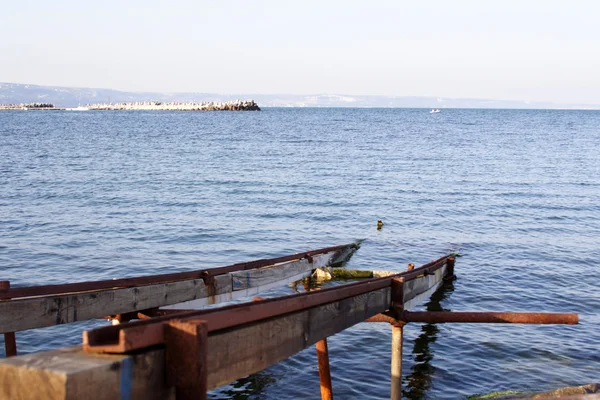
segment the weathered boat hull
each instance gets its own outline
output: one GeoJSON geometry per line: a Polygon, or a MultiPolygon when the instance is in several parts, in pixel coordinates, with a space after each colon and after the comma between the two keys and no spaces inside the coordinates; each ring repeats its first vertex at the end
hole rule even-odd
{"type": "Polygon", "coordinates": [[[358,249],[358,243],[316,250],[268,260],[264,260],[211,269],[150,277],[128,278],[111,281],[88,282],[42,287],[16,288],[0,293],[0,333],[13,332],[109,316],[174,305],[175,308],[190,307],[186,302],[191,302],[194,307],[221,302],[253,295],[270,288],[281,286],[305,276],[312,269],[327,265],[342,265],[358,249]]]}

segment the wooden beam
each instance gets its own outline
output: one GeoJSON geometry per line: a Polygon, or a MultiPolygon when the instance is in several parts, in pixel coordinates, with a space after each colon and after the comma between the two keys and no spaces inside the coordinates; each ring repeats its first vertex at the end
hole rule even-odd
{"type": "Polygon", "coordinates": [[[165,375],[164,350],[154,350],[134,355],[90,355],[82,352],[81,347],[69,347],[51,351],[29,354],[0,360],[0,399],[23,400],[41,399],[48,400],[72,400],[89,399],[102,400],[125,399],[174,400],[174,390],[165,385],[165,375]]]}
{"type": "Polygon", "coordinates": [[[208,296],[208,291],[202,279],[111,290],[107,290],[74,294],[47,296],[4,301],[0,301],[0,333],[11,332],[98,318],[105,316],[158,307],[162,305],[178,303],[184,301],[208,296]]]}

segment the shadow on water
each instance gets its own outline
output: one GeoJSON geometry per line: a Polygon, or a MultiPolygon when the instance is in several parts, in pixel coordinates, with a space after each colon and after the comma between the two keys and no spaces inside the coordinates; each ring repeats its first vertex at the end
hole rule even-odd
{"type": "MultiPolygon", "coordinates": [[[[435,369],[432,363],[434,356],[430,349],[430,344],[434,343],[437,339],[437,335],[439,330],[437,324],[427,323],[422,326],[420,335],[414,341],[414,345],[412,353],[414,356],[414,364],[411,368],[411,373],[404,378],[404,382],[403,397],[416,400],[425,398],[425,395],[430,388],[432,376],[435,369]]],[[[454,290],[453,282],[445,282],[443,286],[432,295],[429,302],[425,305],[427,311],[451,311],[442,307],[441,302],[447,298],[454,290]]]]}

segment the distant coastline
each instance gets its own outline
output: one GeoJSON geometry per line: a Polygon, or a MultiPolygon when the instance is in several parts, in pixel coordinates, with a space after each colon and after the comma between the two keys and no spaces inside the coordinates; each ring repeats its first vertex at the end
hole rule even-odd
{"type": "Polygon", "coordinates": [[[160,102],[156,101],[134,102],[89,104],[85,106],[79,106],[75,108],[60,108],[51,103],[22,103],[0,104],[0,110],[49,110],[53,111],[60,110],[66,110],[85,111],[90,110],[113,111],[132,111],[136,110],[159,111],[260,111],[260,108],[254,100],[245,101],[235,100],[237,101],[217,102],[160,102]]]}
{"type": "Polygon", "coordinates": [[[106,103],[110,104],[144,102],[150,100],[163,103],[174,102],[225,102],[240,99],[254,99],[262,108],[268,107],[373,108],[419,108],[430,109],[434,108],[491,109],[559,109],[582,110],[600,110],[600,104],[566,103],[559,103],[544,101],[497,100],[493,99],[419,96],[359,95],[334,93],[308,94],[270,94],[248,93],[224,94],[197,92],[129,92],[110,89],[77,87],[49,86],[0,82],[0,103],[52,103],[59,107],[75,107],[87,104],[106,103]]]}

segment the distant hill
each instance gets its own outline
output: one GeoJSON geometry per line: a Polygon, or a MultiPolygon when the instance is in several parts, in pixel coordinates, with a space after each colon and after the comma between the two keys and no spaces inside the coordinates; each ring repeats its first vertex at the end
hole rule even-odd
{"type": "Polygon", "coordinates": [[[94,103],[152,101],[160,101],[164,102],[175,101],[212,101],[219,102],[237,100],[254,100],[262,107],[356,107],[409,108],[496,108],[519,109],[600,109],[600,105],[580,104],[564,104],[545,102],[529,102],[477,99],[463,99],[403,96],[375,96],[326,94],[304,95],[283,94],[277,95],[253,94],[176,93],[148,92],[127,92],[109,89],[84,88],[49,86],[9,83],[0,83],[0,103],[52,103],[60,107],[73,107],[81,105],[94,103]]]}

